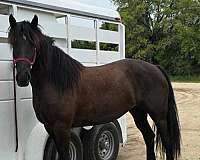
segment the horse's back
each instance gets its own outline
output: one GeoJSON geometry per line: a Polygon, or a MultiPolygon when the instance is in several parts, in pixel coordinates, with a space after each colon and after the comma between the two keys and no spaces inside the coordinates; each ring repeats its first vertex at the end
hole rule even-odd
{"type": "Polygon", "coordinates": [[[89,84],[92,86],[92,89],[103,90],[108,91],[114,89],[125,90],[128,92],[134,92],[134,95],[139,94],[141,94],[137,96],[142,96],[140,95],[146,93],[152,90],[158,89],[162,88],[159,86],[166,86],[167,89],[168,87],[167,82],[165,78],[160,70],[157,66],[141,60],[131,59],[125,59],[117,61],[102,66],[92,67],[88,67],[84,72],[82,79],[82,84],[83,86],[89,84]]]}
{"type": "Polygon", "coordinates": [[[126,59],[118,61],[108,64],[108,66],[110,65],[114,67],[122,73],[124,74],[124,76],[129,83],[132,84],[132,89],[134,92],[135,99],[136,101],[136,105],[137,105],[146,99],[154,97],[167,97],[168,91],[168,83],[165,77],[158,67],[155,65],[141,60],[131,59],[126,59]]]}

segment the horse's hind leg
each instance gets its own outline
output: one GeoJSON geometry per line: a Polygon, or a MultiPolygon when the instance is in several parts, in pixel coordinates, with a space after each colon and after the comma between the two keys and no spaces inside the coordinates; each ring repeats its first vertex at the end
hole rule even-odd
{"type": "Polygon", "coordinates": [[[146,113],[142,111],[137,108],[135,108],[130,111],[129,111],[133,117],[136,125],[137,127],[141,132],[143,136],[146,146],[147,156],[147,160],[156,160],[155,156],[154,147],[154,139],[155,135],[150,126],[147,119],[147,113],[146,113]]]}

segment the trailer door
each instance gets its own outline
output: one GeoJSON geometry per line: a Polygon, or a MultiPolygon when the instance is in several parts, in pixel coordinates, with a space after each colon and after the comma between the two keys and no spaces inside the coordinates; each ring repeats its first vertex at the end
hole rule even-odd
{"type": "Polygon", "coordinates": [[[7,32],[6,34],[8,27],[8,15],[6,15],[6,14],[8,10],[8,6],[0,3],[0,160],[14,160],[15,158],[15,149],[16,145],[15,138],[15,123],[13,95],[13,84],[12,65],[11,67],[12,61],[11,52],[9,44],[7,42],[7,32]]]}

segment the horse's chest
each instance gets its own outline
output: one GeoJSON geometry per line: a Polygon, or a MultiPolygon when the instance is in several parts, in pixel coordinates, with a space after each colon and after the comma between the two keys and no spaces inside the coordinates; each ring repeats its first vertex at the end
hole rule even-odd
{"type": "Polygon", "coordinates": [[[49,97],[38,95],[34,96],[33,97],[33,106],[37,117],[39,121],[43,123],[45,122],[45,123],[52,120],[54,116],[55,112],[55,107],[56,109],[57,102],[54,98],[50,97],[49,97]]]}
{"type": "Polygon", "coordinates": [[[41,101],[40,102],[40,98],[36,97],[33,97],[33,107],[37,118],[40,122],[44,123],[45,122],[45,118],[44,114],[45,112],[43,110],[43,106],[42,108],[43,105],[41,101]]]}

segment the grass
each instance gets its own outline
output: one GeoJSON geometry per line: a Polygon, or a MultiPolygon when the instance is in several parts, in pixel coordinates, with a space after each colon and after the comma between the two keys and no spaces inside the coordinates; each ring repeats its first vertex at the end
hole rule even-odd
{"type": "Polygon", "coordinates": [[[181,82],[196,83],[200,83],[200,75],[196,75],[192,76],[170,76],[170,80],[173,82],[181,82]]]}

